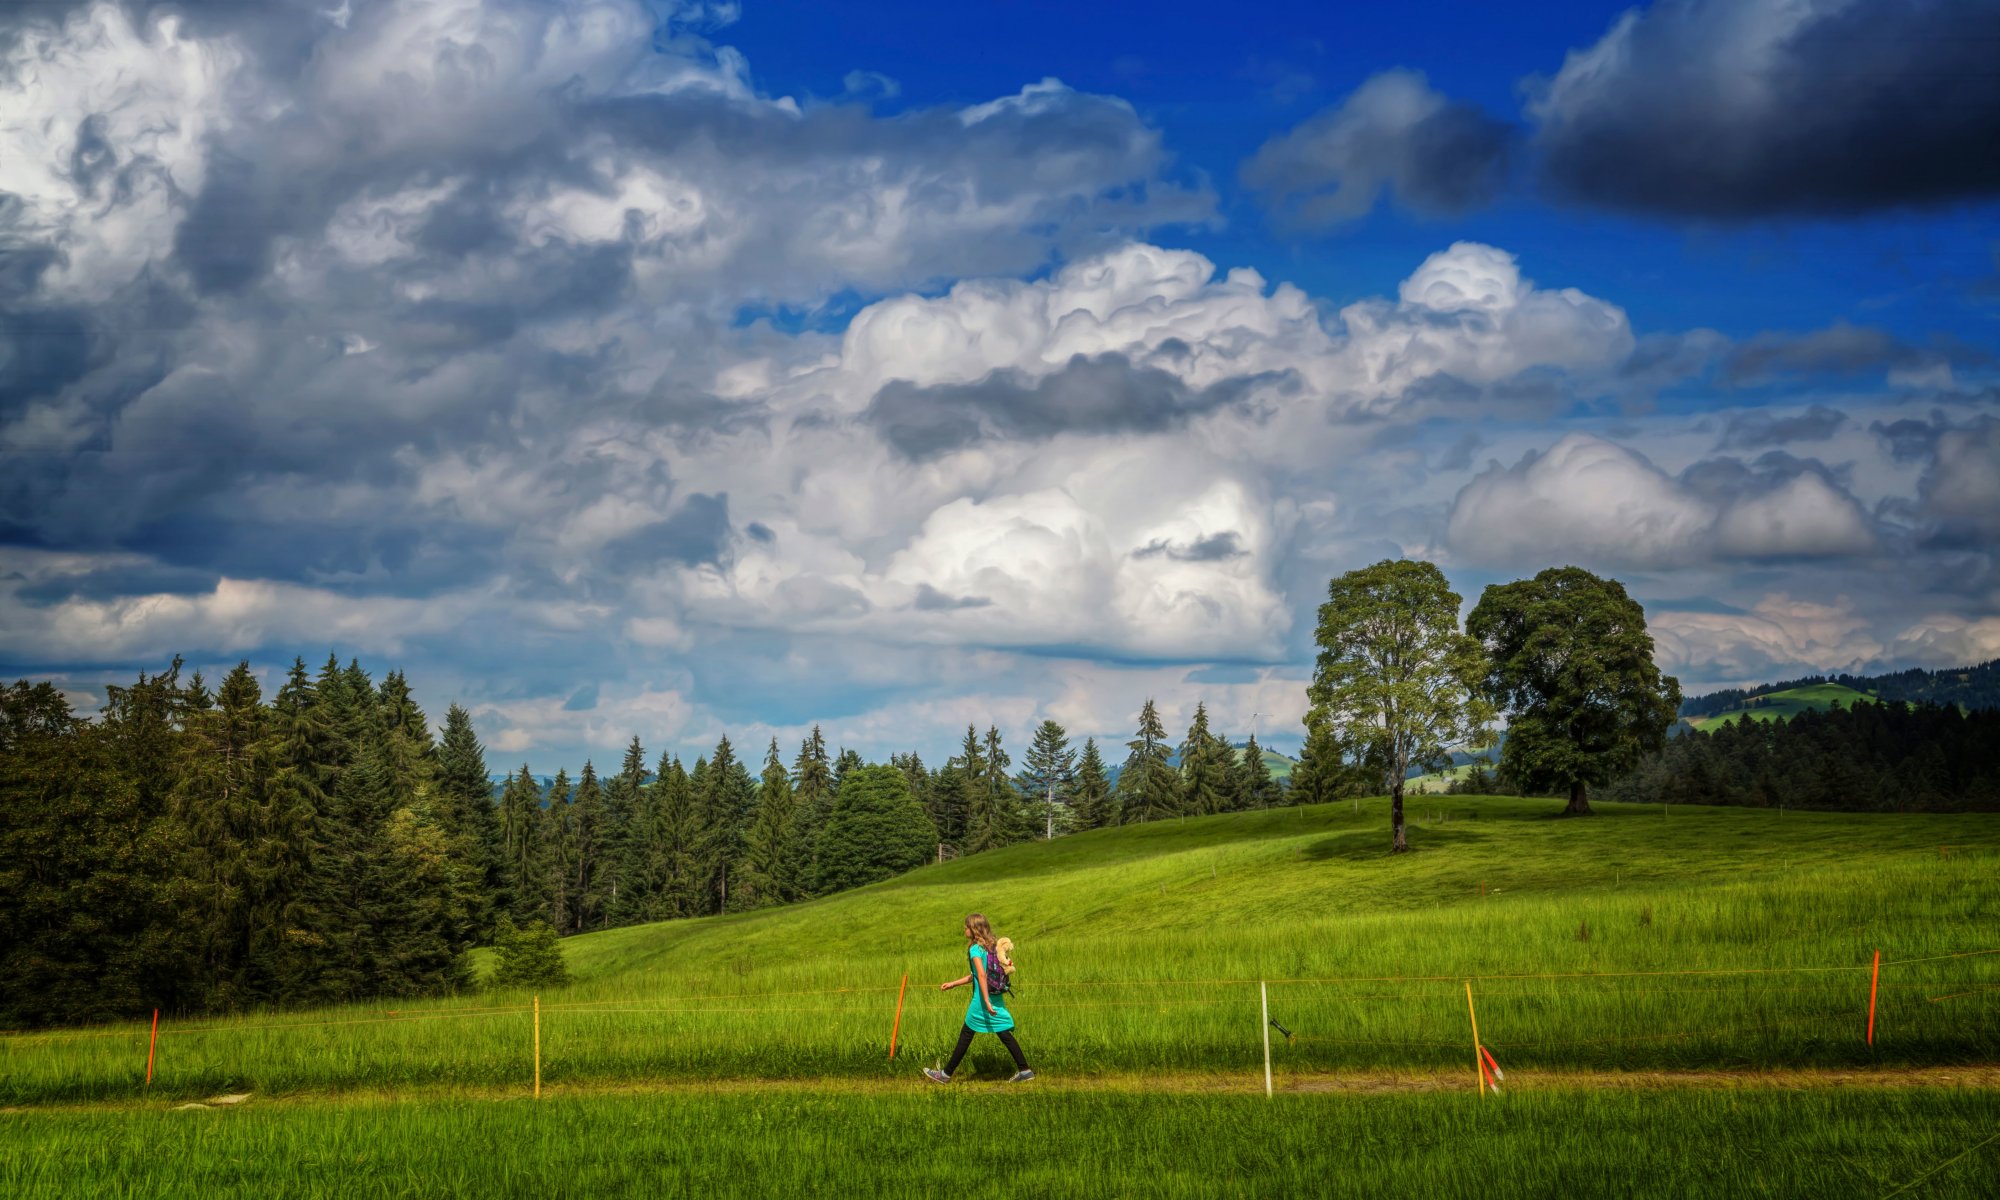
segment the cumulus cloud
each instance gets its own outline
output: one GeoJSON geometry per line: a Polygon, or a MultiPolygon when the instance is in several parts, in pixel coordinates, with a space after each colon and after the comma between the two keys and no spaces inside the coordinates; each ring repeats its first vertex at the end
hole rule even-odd
{"type": "Polygon", "coordinates": [[[1800,464],[1772,461],[1757,469],[1729,459],[1695,465],[1678,477],[1668,475],[1639,453],[1597,437],[1571,433],[1541,454],[1531,453],[1510,468],[1495,464],[1460,490],[1449,511],[1447,538],[1454,550],[1472,561],[1512,566],[1568,556],[1610,565],[1671,566],[1722,558],[1766,559],[1838,557],[1870,553],[1878,544],[1867,517],[1853,497],[1820,472],[1800,464]]]}
{"type": "Polygon", "coordinates": [[[1870,634],[1871,622],[1843,595],[1830,604],[1776,593],[1761,598],[1749,612],[1696,612],[1668,609],[1648,612],[1648,626],[1655,639],[1659,663],[1667,670],[1723,682],[1765,681],[1789,673],[1855,671],[1873,664],[1886,648],[1870,634]]]}
{"type": "Polygon", "coordinates": [[[1991,70],[1990,48],[2000,33],[2000,9],[1985,0],[1852,0],[1843,4],[1764,0],[1729,4],[1658,0],[1650,8],[1627,11],[1595,45],[1573,52],[1530,104],[1543,176],[1558,193],[1592,204],[1665,216],[1733,219],[1792,214],[1841,214],[1989,196],[2000,190],[2000,74],[1991,70]]]}
{"type": "Polygon", "coordinates": [[[1988,545],[2000,534],[2000,421],[1985,416],[1965,427],[1947,428],[1936,434],[1931,464],[1920,482],[1920,512],[1938,525],[1945,539],[1988,545]]]}
{"type": "Polygon", "coordinates": [[[1425,215],[1455,215],[1487,202],[1501,183],[1512,130],[1471,105],[1455,103],[1429,87],[1422,73],[1396,69],[1372,77],[1343,102],[1318,113],[1290,131],[1269,140],[1242,166],[1241,177],[1286,221],[1312,230],[1365,217],[1385,191],[1399,204],[1425,215]]]}

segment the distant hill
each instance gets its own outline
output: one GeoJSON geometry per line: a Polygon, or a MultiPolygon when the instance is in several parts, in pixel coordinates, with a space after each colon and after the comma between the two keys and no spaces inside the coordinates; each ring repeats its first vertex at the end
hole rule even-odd
{"type": "MultiPolygon", "coordinates": [[[[1957,705],[1968,710],[2000,708],[2000,659],[1974,666],[1933,670],[1915,669],[1874,676],[1839,675],[1805,677],[1746,688],[1725,689],[1684,700],[1679,714],[1698,727],[1704,718],[1756,710],[1747,702],[1784,693],[1803,693],[1794,698],[1805,702],[1802,707],[1825,707],[1825,703],[1810,704],[1813,694],[1826,703],[1838,698],[1843,704],[1852,703],[1854,693],[1885,701],[1918,701],[1957,705]],[[1811,692],[1830,685],[1843,691],[1811,692]]],[[[1767,711],[1766,718],[1779,714],[1767,711]]]]}
{"type": "Polygon", "coordinates": [[[1834,706],[1851,707],[1858,702],[1872,702],[1883,697],[1839,683],[1821,682],[1781,690],[1764,692],[1745,698],[1734,705],[1712,714],[1686,717],[1687,723],[1695,729],[1707,729],[1734,720],[1746,718],[1767,721],[1790,717],[1806,711],[1824,710],[1834,706]]]}

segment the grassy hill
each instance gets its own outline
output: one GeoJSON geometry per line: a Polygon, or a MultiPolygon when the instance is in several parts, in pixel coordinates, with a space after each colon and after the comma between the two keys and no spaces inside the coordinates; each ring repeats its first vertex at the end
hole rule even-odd
{"type": "Polygon", "coordinates": [[[1825,682],[1761,694],[1716,714],[1686,718],[1689,724],[1696,729],[1712,728],[1719,724],[1744,718],[1767,721],[1790,717],[1806,711],[1827,709],[1835,704],[1847,707],[1858,701],[1874,701],[1875,696],[1838,683],[1825,682]]]}
{"type": "Polygon", "coordinates": [[[1377,1195],[1392,1189],[1439,1196],[1876,1194],[1922,1176],[1926,1195],[1981,1196],[1994,1161],[1981,1147],[2000,1111],[2000,998],[2000,867],[2000,815],[1877,815],[1608,805],[1591,820],[1558,820],[1549,800],[1454,796],[1411,801],[1412,854],[1389,856],[1384,800],[1176,821],[1088,833],[966,858],[803,906],[586,934],[564,943],[576,982],[540,994],[543,1102],[531,1105],[532,996],[511,991],[208,1020],[164,1019],[152,1088],[143,1088],[144,1024],[0,1037],[0,1189],[15,1196],[229,1197],[370,1194],[784,1194],[838,1190],[867,1195],[1377,1195]],[[958,920],[978,908],[1019,943],[1019,1035],[1043,1078],[1022,1087],[980,1086],[1012,1069],[995,1045],[980,1044],[951,1088],[932,1088],[914,1074],[949,1049],[968,996],[935,988],[963,970],[958,920]],[[1472,1083],[1466,987],[1476,996],[1482,1038],[1507,1070],[1506,1096],[1478,1096],[1472,1083]],[[1260,979],[1289,1038],[1272,1033],[1276,1103],[1262,1096],[1260,979]],[[969,1184],[961,1146],[1002,1147],[1010,1183],[969,1184]],[[1872,953],[1883,956],[1874,1046],[1862,1039],[1872,953]],[[905,972],[899,1058],[885,1053],[905,972]],[[253,1096],[243,1107],[201,1108],[222,1093],[253,1096]]]}
{"type": "MultiPolygon", "coordinates": [[[[1465,1054],[1464,978],[1481,979],[1483,1031],[1515,1069],[1956,1061],[2000,1054],[1999,989],[1947,1005],[1924,997],[2000,983],[2000,955],[1886,968],[1882,1021],[1897,1034],[1865,1056],[1853,1022],[1871,950],[1897,961],[2000,946],[2000,816],[1899,816],[1605,805],[1593,820],[1558,820],[1551,800],[1440,796],[1411,803],[1413,854],[1387,855],[1386,802],[1379,799],[1109,829],[970,857],[806,905],[583,935],[564,942],[576,982],[543,995],[544,1076],[553,1080],[901,1075],[949,1047],[967,995],[938,996],[934,984],[961,971],[960,917],[977,908],[1020,943],[1022,1036],[1041,1060],[1069,1074],[1136,1070],[1249,1070],[1257,1061],[1256,980],[1270,979],[1274,1012],[1301,1037],[1279,1055],[1285,1070],[1454,1066],[1465,1054]],[[907,972],[902,1065],[884,1061],[897,989],[907,972]],[[1649,972],[1778,972],[1690,977],[1673,989],[1649,972]]],[[[442,1085],[519,1087],[528,1077],[528,994],[486,991],[449,1000],[195,1021],[166,1018],[156,1094],[442,1085]]],[[[130,1095],[138,1026],[8,1040],[0,1104],[130,1095]]]]}

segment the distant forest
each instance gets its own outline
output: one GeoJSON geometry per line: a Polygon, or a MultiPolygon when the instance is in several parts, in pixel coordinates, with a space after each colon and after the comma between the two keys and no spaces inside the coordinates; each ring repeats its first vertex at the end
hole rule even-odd
{"type": "Polygon", "coordinates": [[[1977,666],[1933,670],[1915,669],[1874,676],[1858,676],[1846,674],[1808,676],[1749,688],[1724,689],[1684,700],[1679,711],[1684,718],[1711,716],[1742,706],[1747,700],[1770,693],[1829,683],[1842,685],[1887,701],[1904,701],[1956,705],[1969,709],[2000,708],[2000,658],[1977,666]]]}
{"type": "Polygon", "coordinates": [[[1650,803],[1688,803],[1884,812],[2000,811],[2000,709],[1978,708],[1968,712],[1953,704],[1888,702],[1800,713],[1787,719],[1731,721],[1670,739],[1663,750],[1601,793],[1605,799],[1650,803]]]}
{"type": "Polygon", "coordinates": [[[934,860],[1102,825],[1333,799],[1369,786],[1326,742],[1316,743],[1288,790],[1270,776],[1254,737],[1244,751],[1210,729],[1204,706],[1178,744],[1169,740],[1149,699],[1114,785],[1094,739],[1079,749],[1053,720],[1038,727],[1017,771],[999,730],[968,727],[958,753],[933,770],[913,751],[872,766],[850,750],[830,750],[816,726],[789,758],[771,740],[755,773],[726,736],[690,767],[671,754],[650,763],[637,736],[609,775],[589,762],[544,786],[523,767],[496,791],[469,714],[453,704],[437,737],[400,671],[376,682],[356,663],[329,659],[316,676],[300,661],[269,700],[245,663],[214,688],[180,666],[113,688],[98,720],[79,719],[51,683],[0,686],[0,1025],[76,1023],[148,1011],[210,1011],[446,993],[470,982],[465,951],[515,927],[545,924],[560,934],[773,905],[852,888],[934,860]]]}

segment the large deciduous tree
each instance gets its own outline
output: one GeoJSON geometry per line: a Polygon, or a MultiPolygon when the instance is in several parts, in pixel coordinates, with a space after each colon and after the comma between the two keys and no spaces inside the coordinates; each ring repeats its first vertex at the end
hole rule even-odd
{"type": "Polygon", "coordinates": [[[1309,692],[1308,728],[1352,745],[1385,773],[1391,798],[1393,851],[1407,851],[1402,788],[1411,768],[1434,769],[1445,764],[1455,747],[1484,745],[1495,710],[1478,690],[1487,672],[1479,644],[1458,627],[1459,598],[1434,563],[1409,560],[1387,560],[1334,578],[1319,613],[1317,666],[1309,692]]]}
{"type": "Polygon", "coordinates": [[[1489,700],[1509,710],[1508,734],[1502,749],[1501,772],[1527,790],[1566,789],[1569,814],[1589,814],[1587,787],[1608,782],[1632,768],[1643,753],[1659,750],[1682,700],[1678,681],[1657,669],[1642,607],[1617,583],[1576,567],[1545,569],[1532,579],[1488,587],[1468,619],[1468,631],[1484,644],[1490,665],[1483,689],[1489,700]]]}

